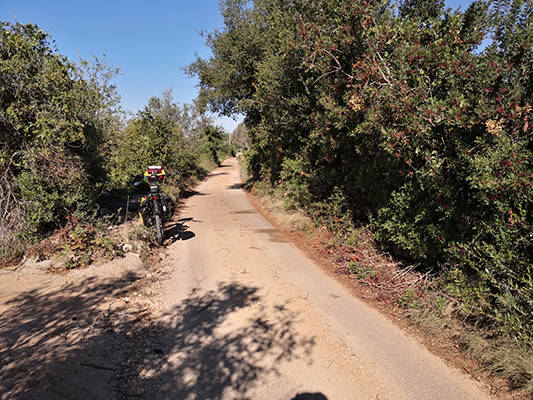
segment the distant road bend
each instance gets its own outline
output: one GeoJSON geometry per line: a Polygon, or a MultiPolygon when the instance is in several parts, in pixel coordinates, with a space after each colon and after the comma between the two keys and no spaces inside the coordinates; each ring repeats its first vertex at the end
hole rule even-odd
{"type": "Polygon", "coordinates": [[[327,275],[262,217],[249,203],[240,185],[239,168],[236,159],[228,159],[195,189],[198,193],[186,200],[179,218],[179,232],[165,250],[174,270],[163,291],[165,338],[165,349],[169,349],[164,365],[158,366],[161,383],[160,399],[262,399],[275,400],[400,399],[441,400],[490,399],[478,383],[450,368],[379,313],[352,296],[345,287],[327,275]]]}

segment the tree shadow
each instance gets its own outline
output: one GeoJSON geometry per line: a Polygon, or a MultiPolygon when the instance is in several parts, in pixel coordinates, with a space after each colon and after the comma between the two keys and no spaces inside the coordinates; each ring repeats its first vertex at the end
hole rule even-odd
{"type": "Polygon", "coordinates": [[[255,233],[268,235],[269,239],[268,240],[272,242],[281,243],[286,243],[287,239],[280,231],[276,229],[271,228],[269,229],[255,229],[253,230],[255,233]]]}
{"type": "Polygon", "coordinates": [[[204,196],[209,194],[202,192],[200,192],[192,189],[189,189],[182,191],[180,195],[180,200],[183,199],[187,199],[194,196],[204,196]]]}
{"type": "MultiPolygon", "coordinates": [[[[124,377],[123,382],[136,382],[136,387],[143,388],[142,398],[151,399],[214,399],[230,398],[249,399],[248,394],[264,376],[278,373],[277,367],[282,360],[289,360],[299,357],[308,357],[314,346],[314,338],[300,335],[294,327],[299,317],[281,305],[268,309],[254,306],[255,312],[250,312],[251,306],[261,303],[257,288],[232,283],[222,284],[215,290],[202,293],[196,292],[162,317],[163,323],[150,333],[157,332],[150,340],[154,348],[146,352],[138,352],[130,355],[128,370],[135,372],[124,377]],[[247,315],[244,319],[235,316],[237,312],[247,315]]],[[[144,340],[150,332],[139,332],[138,340],[144,340]]]]}
{"type": "Polygon", "coordinates": [[[220,399],[227,397],[245,399],[264,375],[275,374],[280,361],[310,356],[315,339],[298,334],[294,326],[299,317],[283,306],[263,308],[257,288],[234,283],[220,284],[216,290],[193,293],[154,324],[146,308],[137,308],[120,301],[126,296],[135,297],[131,284],[140,277],[131,273],[122,279],[88,278],[80,282],[68,284],[55,292],[42,288],[23,293],[8,301],[0,323],[0,399],[107,399],[220,399]]]}
{"type": "Polygon", "coordinates": [[[235,183],[235,184],[228,186],[229,187],[227,189],[231,190],[235,190],[242,189],[244,188],[244,184],[242,183],[235,183]]]}
{"type": "Polygon", "coordinates": [[[211,172],[213,173],[209,173],[205,179],[206,180],[216,176],[226,175],[230,175],[229,174],[228,172],[211,172]]]}
{"type": "Polygon", "coordinates": [[[114,377],[119,372],[124,355],[117,341],[125,343],[125,338],[119,339],[129,331],[130,321],[142,316],[131,309],[128,319],[120,317],[126,308],[124,303],[114,300],[125,293],[134,281],[141,277],[131,273],[119,279],[88,278],[79,283],[67,284],[55,292],[44,287],[23,293],[5,303],[9,308],[4,312],[0,321],[0,399],[40,399],[44,400],[61,398],[78,399],[98,399],[113,398],[115,382],[114,377]]]}

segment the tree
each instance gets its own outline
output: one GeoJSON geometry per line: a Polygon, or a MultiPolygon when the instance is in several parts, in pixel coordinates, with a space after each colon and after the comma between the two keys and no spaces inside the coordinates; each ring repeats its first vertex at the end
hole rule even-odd
{"type": "Polygon", "coordinates": [[[438,18],[442,15],[444,6],[444,1],[424,0],[404,0],[400,1],[399,8],[399,15],[403,18],[409,17],[410,18],[419,19],[420,23],[424,23],[438,18]]]}
{"type": "Polygon", "coordinates": [[[218,154],[219,149],[222,144],[224,136],[224,131],[222,128],[214,126],[206,126],[203,131],[204,138],[204,142],[203,151],[210,157],[212,162],[219,166],[220,164],[220,160],[218,154]]]}
{"type": "Polygon", "coordinates": [[[185,142],[181,130],[177,124],[158,115],[154,115],[146,106],[143,111],[139,112],[135,118],[129,121],[121,136],[114,142],[112,163],[114,172],[113,181],[116,187],[128,187],[132,176],[143,173],[149,165],[162,165],[167,171],[177,174],[176,180],[182,186],[186,185],[190,177],[197,173],[195,161],[195,156],[186,149],[185,142]]]}
{"type": "Polygon", "coordinates": [[[206,60],[197,56],[196,60],[184,69],[188,75],[198,77],[200,81],[197,103],[202,111],[209,109],[210,111],[228,116],[245,112],[250,117],[257,111],[253,96],[255,92],[255,67],[262,55],[262,44],[265,40],[264,33],[261,27],[253,23],[253,15],[249,7],[250,0],[225,0],[220,3],[225,26],[224,31],[202,32],[202,36],[206,38],[206,43],[211,49],[214,56],[206,60]]]}
{"type": "Polygon", "coordinates": [[[231,139],[234,144],[240,148],[244,150],[249,150],[250,146],[250,141],[249,134],[248,136],[246,125],[243,123],[241,123],[236,127],[231,136],[231,139]]]}
{"type": "Polygon", "coordinates": [[[50,45],[48,36],[34,24],[11,24],[2,22],[0,36],[0,147],[0,208],[2,215],[0,223],[0,258],[14,255],[24,242],[35,239],[40,234],[58,226],[71,214],[83,215],[94,211],[96,197],[106,178],[106,171],[103,162],[107,132],[115,127],[115,110],[118,100],[115,89],[108,81],[119,71],[108,69],[102,61],[97,60],[92,64],[84,60],[79,67],[69,61],[50,45]]]}
{"type": "Polygon", "coordinates": [[[182,106],[173,100],[172,90],[165,90],[160,97],[155,97],[150,98],[147,105],[126,123],[124,130],[118,133],[112,140],[110,162],[112,173],[111,183],[114,188],[126,188],[130,186],[132,175],[140,174],[150,165],[163,165],[166,170],[175,174],[174,183],[183,189],[202,176],[204,172],[199,165],[199,158],[205,146],[205,131],[212,126],[212,119],[199,111],[195,105],[186,104],[182,106]]]}

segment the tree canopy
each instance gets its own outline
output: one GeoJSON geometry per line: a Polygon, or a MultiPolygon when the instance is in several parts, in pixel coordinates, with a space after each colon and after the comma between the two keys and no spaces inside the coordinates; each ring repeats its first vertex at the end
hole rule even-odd
{"type": "Polygon", "coordinates": [[[34,25],[1,23],[0,41],[0,208],[2,215],[0,222],[0,235],[2,253],[18,247],[4,247],[5,242],[15,242],[35,238],[37,234],[58,225],[67,215],[88,213],[94,209],[94,199],[106,177],[104,141],[107,131],[115,128],[114,108],[118,104],[119,98],[109,81],[118,71],[108,69],[103,62],[97,59],[92,63],[84,60],[79,67],[70,62],[51,46],[48,35],[34,25]]]}
{"type": "Polygon", "coordinates": [[[225,27],[204,36],[214,55],[206,60],[199,58],[188,67],[188,73],[199,78],[200,100],[210,109],[226,115],[243,112],[252,141],[248,156],[249,168],[256,180],[265,180],[315,215],[333,202],[355,220],[369,224],[384,247],[401,248],[412,257],[436,268],[450,263],[468,276],[477,276],[492,306],[479,314],[515,337],[530,337],[533,320],[518,317],[532,313],[533,286],[530,269],[532,250],[532,144],[533,11],[531,2],[519,0],[475,1],[464,11],[447,9],[442,2],[418,0],[392,1],[327,0],[225,0],[222,5],[225,27]]]}

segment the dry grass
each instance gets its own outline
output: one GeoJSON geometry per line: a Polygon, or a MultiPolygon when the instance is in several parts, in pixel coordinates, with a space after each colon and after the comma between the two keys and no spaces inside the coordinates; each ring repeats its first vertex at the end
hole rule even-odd
{"type": "Polygon", "coordinates": [[[396,259],[391,254],[380,251],[369,230],[363,227],[342,229],[337,232],[332,232],[319,225],[303,211],[286,211],[282,198],[268,190],[260,188],[252,192],[269,218],[286,230],[304,239],[328,260],[337,273],[355,277],[360,284],[368,289],[365,296],[387,305],[391,311],[399,310],[428,337],[430,342],[436,342],[441,349],[432,349],[456,363],[454,353],[461,354],[465,361],[459,367],[472,376],[484,376],[492,393],[499,398],[516,399],[531,399],[533,395],[533,348],[492,334],[470,324],[459,310],[459,301],[443,292],[436,285],[437,278],[417,264],[396,259]]]}
{"type": "Polygon", "coordinates": [[[481,363],[482,366],[493,375],[504,379],[510,383],[513,389],[518,389],[522,395],[533,396],[533,349],[529,346],[524,345],[512,340],[500,337],[492,337],[488,339],[484,337],[478,332],[470,332],[463,337],[464,345],[469,354],[481,363]]]}

